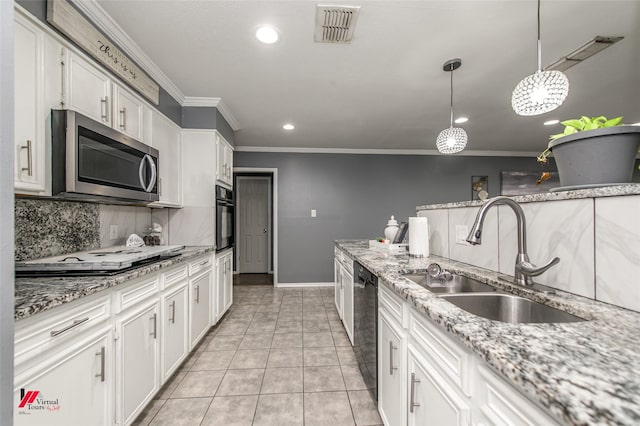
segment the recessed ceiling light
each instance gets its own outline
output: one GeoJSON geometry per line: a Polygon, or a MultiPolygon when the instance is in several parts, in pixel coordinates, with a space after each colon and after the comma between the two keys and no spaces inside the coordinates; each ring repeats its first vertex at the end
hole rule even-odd
{"type": "Polygon", "coordinates": [[[286,130],[291,130],[295,129],[295,127],[294,125],[290,123],[287,123],[283,125],[282,128],[286,130]]]}
{"type": "Polygon", "coordinates": [[[458,124],[464,123],[468,121],[469,119],[466,117],[460,117],[454,120],[454,122],[458,124]]]}
{"type": "Polygon", "coordinates": [[[272,44],[278,41],[279,37],[278,32],[271,26],[264,25],[259,27],[256,31],[256,36],[259,41],[266,44],[272,44]]]}
{"type": "Polygon", "coordinates": [[[554,119],[546,121],[545,120],[544,125],[547,126],[554,125],[559,123],[559,120],[557,119],[554,119]]]}

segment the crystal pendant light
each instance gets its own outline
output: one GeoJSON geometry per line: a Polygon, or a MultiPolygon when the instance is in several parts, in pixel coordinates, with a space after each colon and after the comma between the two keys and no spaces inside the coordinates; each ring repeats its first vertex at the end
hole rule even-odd
{"type": "Polygon", "coordinates": [[[450,84],[450,127],[440,132],[436,141],[436,146],[439,152],[445,154],[454,154],[462,151],[466,146],[468,138],[466,132],[461,128],[453,127],[453,71],[457,69],[461,66],[461,59],[457,58],[447,61],[443,66],[443,70],[451,73],[450,84]]]}
{"type": "Polygon", "coordinates": [[[541,57],[540,16],[540,0],[537,1],[537,63],[538,67],[535,73],[524,78],[515,88],[512,95],[512,107],[517,114],[525,116],[539,115],[553,110],[560,106],[564,101],[568,94],[569,88],[569,81],[565,74],[560,71],[553,70],[547,71],[542,70],[541,57]]]}

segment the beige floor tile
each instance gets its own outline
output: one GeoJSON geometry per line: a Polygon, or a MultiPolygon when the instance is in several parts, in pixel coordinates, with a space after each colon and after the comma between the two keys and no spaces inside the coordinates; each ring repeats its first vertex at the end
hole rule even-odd
{"type": "Polygon", "coordinates": [[[307,333],[320,332],[331,332],[330,326],[328,321],[322,320],[309,320],[303,322],[303,332],[307,333]]]}
{"type": "Polygon", "coordinates": [[[243,338],[243,335],[216,335],[211,342],[207,347],[206,351],[220,351],[237,350],[243,338]]]}
{"type": "Polygon", "coordinates": [[[187,374],[170,396],[171,399],[180,398],[207,397],[213,397],[214,396],[221,381],[225,374],[225,371],[192,371],[187,374]]]}
{"type": "Polygon", "coordinates": [[[284,394],[260,395],[257,406],[253,426],[300,426],[304,423],[303,400],[303,393],[294,393],[292,394],[284,394]]]}
{"type": "Polygon", "coordinates": [[[238,396],[216,397],[213,400],[200,426],[251,426],[252,424],[258,399],[258,395],[249,395],[245,396],[238,396]]]}
{"type": "Polygon", "coordinates": [[[337,355],[335,347],[322,347],[320,348],[304,348],[303,357],[304,366],[335,366],[339,365],[339,361],[337,355]]]}
{"type": "Polygon", "coordinates": [[[272,343],[272,348],[302,348],[302,333],[289,333],[285,334],[275,334],[272,343]]]}
{"type": "Polygon", "coordinates": [[[346,389],[349,390],[365,390],[368,388],[363,378],[361,371],[357,365],[350,366],[341,366],[341,368],[346,389]]]}
{"type": "Polygon", "coordinates": [[[341,365],[357,365],[357,358],[353,348],[349,346],[350,347],[336,347],[336,350],[340,364],[341,365]]]}
{"type": "Polygon", "coordinates": [[[383,425],[382,419],[381,419],[376,405],[370,392],[366,390],[359,391],[349,391],[348,394],[349,399],[356,425],[362,426],[383,425]]]}
{"type": "Polygon", "coordinates": [[[337,391],[345,390],[345,387],[340,367],[334,366],[328,366],[326,367],[304,367],[304,392],[314,392],[337,391]]]}
{"type": "Polygon", "coordinates": [[[269,354],[269,350],[265,349],[261,349],[259,350],[238,350],[235,355],[229,366],[229,369],[241,369],[264,368],[266,367],[269,354]]]}
{"type": "Polygon", "coordinates": [[[166,399],[154,399],[149,403],[138,417],[132,424],[132,426],[146,426],[150,424],[150,423],[160,410],[166,401],[166,399]]]}
{"type": "Polygon", "coordinates": [[[196,426],[200,424],[213,398],[186,398],[184,399],[168,399],[149,425],[153,426],[196,426]]]}
{"type": "Polygon", "coordinates": [[[269,355],[267,366],[267,368],[288,367],[297,367],[303,365],[303,352],[301,348],[284,348],[276,349],[272,348],[269,355]]]}
{"type": "Polygon", "coordinates": [[[275,332],[276,334],[280,334],[301,333],[303,330],[303,324],[301,320],[289,321],[279,320],[277,322],[275,332]]]}
{"type": "Polygon", "coordinates": [[[292,368],[266,368],[260,394],[292,393],[303,392],[303,367],[294,367],[292,368]]]}
{"type": "Polygon", "coordinates": [[[186,371],[180,371],[175,374],[169,380],[160,390],[153,399],[168,399],[169,397],[178,386],[182,380],[183,380],[187,373],[186,371]]]}
{"type": "Polygon", "coordinates": [[[334,343],[332,333],[328,331],[322,332],[303,332],[303,348],[318,347],[333,347],[334,343]]]}
{"type": "Polygon", "coordinates": [[[269,349],[273,338],[273,334],[267,333],[262,334],[246,334],[240,344],[239,349],[269,349]]]}
{"type": "Polygon", "coordinates": [[[259,394],[264,374],[264,369],[243,369],[241,370],[227,370],[215,396],[249,395],[259,394]]]}
{"type": "Polygon", "coordinates": [[[335,426],[346,426],[355,425],[347,393],[343,392],[330,392],[308,393],[304,393],[304,404],[305,410],[304,414],[305,420],[305,426],[324,426],[328,425],[335,426]]]}
{"type": "Polygon", "coordinates": [[[217,370],[226,370],[231,362],[236,352],[237,351],[219,351],[205,352],[201,353],[197,360],[195,362],[190,371],[217,370]]]}

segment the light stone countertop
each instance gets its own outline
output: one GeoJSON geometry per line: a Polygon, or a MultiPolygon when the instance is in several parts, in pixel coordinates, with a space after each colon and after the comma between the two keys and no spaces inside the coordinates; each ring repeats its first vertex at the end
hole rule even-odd
{"type": "Polygon", "coordinates": [[[198,256],[214,252],[214,246],[191,246],[183,249],[181,254],[175,257],[142,266],[136,269],[112,276],[93,276],[31,278],[15,278],[15,307],[14,320],[20,320],[55,307],[125,283],[183,262],[198,256]]]}
{"type": "MultiPolygon", "coordinates": [[[[509,196],[515,201],[519,203],[523,203],[547,201],[555,201],[575,199],[594,198],[633,195],[640,195],[640,183],[633,183],[624,185],[566,191],[556,192],[549,192],[536,194],[513,196],[509,196]]],[[[417,206],[416,211],[427,210],[481,206],[485,201],[480,200],[465,201],[417,206]]]]}
{"type": "Polygon", "coordinates": [[[337,240],[336,245],[377,275],[381,284],[389,288],[434,322],[487,363],[511,384],[548,411],[558,422],[566,424],[601,424],[640,425],[640,313],[624,309],[560,291],[553,295],[545,295],[531,290],[519,288],[497,278],[503,274],[436,256],[425,258],[411,258],[407,255],[390,255],[380,250],[369,249],[367,240],[337,240]],[[549,324],[508,324],[475,316],[436,296],[428,290],[404,278],[401,273],[422,272],[433,261],[453,272],[473,278],[504,290],[568,312],[588,320],[584,322],[549,324]]]}

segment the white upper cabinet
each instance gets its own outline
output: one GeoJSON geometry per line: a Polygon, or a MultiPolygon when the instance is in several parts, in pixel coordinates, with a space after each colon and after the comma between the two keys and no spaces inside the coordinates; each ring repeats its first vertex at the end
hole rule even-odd
{"type": "Polygon", "coordinates": [[[182,140],[181,129],[170,120],[159,113],[154,112],[152,116],[152,126],[150,139],[147,143],[159,150],[158,185],[159,201],[151,205],[155,206],[182,207],[182,140]]]}
{"type": "Polygon", "coordinates": [[[216,130],[200,130],[190,129],[182,131],[182,140],[183,162],[186,166],[183,175],[183,200],[185,206],[196,207],[209,207],[213,208],[215,205],[215,193],[214,188],[216,181],[215,159],[216,159],[216,130]]]}
{"type": "Polygon", "coordinates": [[[16,15],[14,30],[15,44],[15,91],[14,95],[15,109],[15,149],[14,186],[17,192],[32,193],[40,193],[46,190],[45,143],[45,127],[46,113],[44,99],[44,80],[43,69],[45,53],[44,38],[43,32],[21,15],[16,15]]]}
{"type": "Polygon", "coordinates": [[[124,133],[141,142],[145,142],[144,127],[144,102],[135,95],[118,85],[114,84],[114,128],[124,133]]]}
{"type": "Polygon", "coordinates": [[[233,185],[233,147],[216,131],[216,179],[221,183],[232,188],[233,185]]]}
{"type": "Polygon", "coordinates": [[[71,51],[67,50],[67,54],[64,63],[66,72],[65,75],[65,84],[63,88],[63,97],[65,104],[65,108],[77,111],[84,115],[89,117],[110,127],[112,126],[112,115],[111,80],[108,74],[99,69],[71,51]]]}

